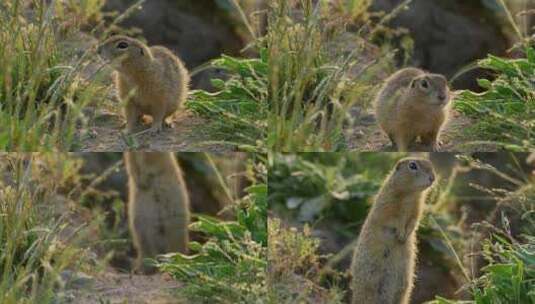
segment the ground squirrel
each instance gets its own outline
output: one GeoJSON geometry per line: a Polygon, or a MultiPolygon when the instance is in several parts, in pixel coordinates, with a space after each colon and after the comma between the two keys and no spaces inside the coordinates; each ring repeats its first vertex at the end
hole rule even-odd
{"type": "Polygon", "coordinates": [[[129,192],[128,213],[130,230],[133,238],[133,242],[138,254],[135,269],[142,272],[153,272],[155,268],[145,265],[143,258],[154,258],[156,255],[171,252],[187,253],[189,216],[189,200],[187,190],[182,177],[182,173],[172,153],[162,152],[125,152],[124,156],[129,182],[129,192]]]}
{"type": "Polygon", "coordinates": [[[420,137],[422,143],[430,146],[433,151],[438,150],[438,139],[441,127],[447,119],[450,94],[446,78],[438,74],[431,74],[415,68],[405,68],[391,75],[385,82],[378,94],[375,101],[375,109],[378,123],[399,151],[408,151],[410,144],[420,137]]]}
{"type": "Polygon", "coordinates": [[[352,280],[351,284],[352,294],[352,304],[404,304],[409,303],[413,282],[416,253],[416,231],[421,214],[426,190],[433,184],[435,177],[431,163],[427,160],[415,158],[406,158],[399,161],[386,179],[380,190],[361,230],[354,253],[351,266],[352,280]]]}
{"type": "Polygon", "coordinates": [[[181,60],[165,47],[159,46],[148,47],[138,40],[124,36],[112,36],[99,46],[97,52],[105,60],[110,62],[116,71],[115,80],[120,99],[126,102],[125,114],[126,118],[126,128],[128,132],[133,132],[143,115],[152,115],[152,125],[149,131],[153,133],[161,131],[165,118],[171,116],[187,98],[190,78],[187,70],[181,60]]]}

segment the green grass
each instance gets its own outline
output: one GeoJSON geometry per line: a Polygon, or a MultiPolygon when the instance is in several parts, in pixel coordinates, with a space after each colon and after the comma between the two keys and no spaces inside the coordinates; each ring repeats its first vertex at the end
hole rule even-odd
{"type": "MultiPolygon", "coordinates": [[[[106,276],[110,273],[110,263],[124,271],[128,271],[128,255],[131,248],[125,217],[125,204],[112,186],[97,187],[122,166],[120,154],[111,153],[104,156],[88,156],[90,166],[83,168],[84,158],[70,154],[60,153],[21,154],[7,153],[0,156],[0,170],[3,174],[0,180],[0,303],[13,304],[18,303],[39,304],[68,302],[71,295],[97,291],[74,286],[64,278],[66,273],[90,275],[96,281],[101,282],[103,270],[106,276]],[[87,171],[103,159],[111,165],[102,172],[87,171]]],[[[232,178],[241,173],[228,166],[225,156],[206,159],[201,152],[196,159],[188,153],[187,157],[206,178],[207,185],[194,187],[197,191],[204,190],[215,191],[210,186],[226,188],[219,195],[233,200],[225,215],[234,214],[234,220],[223,220],[199,215],[190,228],[207,241],[201,243],[191,242],[192,256],[168,255],[161,266],[180,281],[180,287],[174,291],[181,300],[186,295],[196,304],[210,299],[209,303],[250,303],[254,300],[266,298],[267,236],[267,195],[265,159],[260,155],[248,158],[244,171],[251,183],[240,195],[232,178]]],[[[106,299],[107,294],[96,294],[96,298],[106,299]]]]}
{"type": "MultiPolygon", "coordinates": [[[[96,64],[96,53],[89,47],[80,54],[79,45],[82,33],[101,38],[108,36],[117,23],[133,13],[143,0],[138,1],[120,15],[108,14],[114,18],[106,29],[101,10],[104,0],[65,1],[61,3],[47,4],[41,1],[34,1],[33,18],[26,18],[24,1],[10,0],[6,4],[8,8],[0,13],[0,64],[3,68],[0,77],[0,119],[3,123],[0,127],[0,150],[13,151],[48,151],[52,150],[69,151],[78,149],[85,137],[93,135],[83,133],[90,117],[85,116],[84,108],[108,107],[115,111],[119,110],[116,104],[106,103],[109,85],[104,84],[100,70],[89,76],[85,70],[88,66],[96,64]]],[[[266,57],[261,51],[258,59],[240,59],[224,56],[212,62],[212,66],[225,70],[230,78],[225,81],[213,81],[219,92],[212,94],[200,90],[193,91],[187,106],[199,115],[208,119],[207,128],[211,141],[232,145],[243,151],[265,152],[267,105],[266,57]]],[[[120,32],[133,33],[133,30],[119,29],[120,32]]],[[[231,8],[240,12],[240,7],[236,5],[231,8]]],[[[250,24],[243,20],[249,29],[253,30],[250,24]]]]}
{"type": "Polygon", "coordinates": [[[57,287],[61,285],[60,273],[67,269],[75,270],[81,266],[85,260],[83,250],[66,242],[67,238],[77,239],[75,235],[70,234],[64,230],[67,220],[66,215],[59,217],[54,204],[61,192],[60,190],[72,182],[73,163],[68,164],[57,158],[50,155],[39,157],[28,155],[18,155],[8,154],[0,157],[1,170],[11,177],[0,183],[0,303],[10,304],[21,303],[53,303],[60,299],[56,291],[57,287]],[[63,164],[53,169],[46,165],[55,162],[63,164]],[[54,175],[54,179],[49,178],[54,175]]]}
{"type": "Polygon", "coordinates": [[[335,2],[332,7],[321,0],[315,4],[309,0],[296,0],[290,1],[272,0],[268,15],[268,30],[265,39],[268,51],[269,104],[270,108],[269,122],[270,128],[267,141],[271,150],[282,152],[335,151],[348,149],[343,130],[346,124],[352,125],[354,121],[350,111],[354,106],[366,107],[370,104],[377,86],[377,79],[380,71],[391,67],[394,52],[385,42],[371,58],[366,58],[366,49],[371,46],[371,35],[375,35],[374,29],[381,24],[382,19],[375,23],[368,22],[363,28],[370,29],[349,33],[346,28],[358,23],[353,19],[367,16],[368,1],[354,1],[350,3],[335,2]]]}
{"type": "Polygon", "coordinates": [[[252,184],[246,188],[244,196],[234,200],[230,207],[236,213],[236,220],[226,221],[201,215],[197,216],[197,220],[190,226],[191,231],[199,232],[208,239],[205,243],[191,242],[189,247],[191,251],[189,255],[185,255],[177,253],[165,255],[159,259],[158,267],[184,284],[178,292],[186,297],[194,303],[264,303],[266,298],[267,236],[267,180],[264,156],[258,155],[249,163],[247,171],[252,184]]]}
{"type": "Polygon", "coordinates": [[[84,123],[82,109],[90,102],[102,96],[102,88],[97,84],[85,80],[81,77],[82,69],[89,63],[88,52],[80,57],[74,57],[72,51],[63,46],[68,36],[76,32],[79,26],[87,20],[95,18],[93,12],[102,5],[102,1],[82,1],[87,10],[77,12],[68,8],[73,6],[70,0],[64,4],[49,5],[41,1],[31,1],[34,7],[32,17],[27,17],[25,4],[29,1],[10,0],[5,3],[6,9],[0,12],[0,65],[3,69],[0,73],[0,119],[3,123],[0,127],[0,150],[19,151],[70,150],[77,147],[76,133],[78,125],[84,123]],[[78,24],[67,23],[74,17],[78,24]]]}
{"type": "Polygon", "coordinates": [[[322,31],[319,16],[314,13],[314,6],[311,1],[302,1],[303,20],[299,21],[292,20],[292,5],[300,1],[274,1],[270,8],[268,32],[266,38],[268,48],[270,104],[268,146],[274,151],[310,151],[337,150],[339,146],[343,145],[342,123],[344,119],[344,112],[348,110],[350,105],[346,103],[340,103],[341,95],[347,80],[343,82],[343,78],[348,69],[348,64],[341,63],[329,65],[326,56],[327,51],[325,47],[326,34],[322,31]],[[332,116],[327,113],[329,104],[333,105],[333,111],[332,116]]]}
{"type": "Polygon", "coordinates": [[[481,275],[468,281],[466,285],[473,298],[471,301],[460,301],[450,300],[440,297],[429,303],[436,304],[459,304],[464,303],[483,304],[506,303],[535,303],[535,237],[535,186],[531,182],[514,192],[505,193],[510,200],[511,206],[520,216],[520,221],[516,223],[510,223],[504,218],[500,218],[503,228],[493,227],[490,236],[483,241],[481,253],[488,264],[481,269],[481,275]],[[513,236],[509,230],[510,224],[520,227],[521,235],[513,236]]]}
{"type": "Polygon", "coordinates": [[[268,303],[329,303],[334,304],[339,303],[343,303],[344,293],[336,284],[330,284],[328,288],[322,287],[324,280],[321,262],[326,256],[319,254],[319,240],[311,236],[311,231],[307,225],[301,232],[294,228],[287,228],[282,226],[280,220],[274,218],[269,220],[269,255],[268,259],[269,267],[268,279],[269,285],[269,299],[268,303]]]}

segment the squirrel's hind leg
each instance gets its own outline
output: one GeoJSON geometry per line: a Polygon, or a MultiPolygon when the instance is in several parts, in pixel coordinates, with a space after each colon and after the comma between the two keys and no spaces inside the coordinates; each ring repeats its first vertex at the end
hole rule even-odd
{"type": "Polygon", "coordinates": [[[138,107],[133,102],[129,101],[126,105],[125,111],[126,123],[126,132],[129,133],[133,133],[135,130],[140,124],[140,119],[142,118],[142,114],[138,107]]]}
{"type": "Polygon", "coordinates": [[[433,153],[439,150],[438,133],[439,135],[438,131],[432,131],[430,132],[425,134],[421,136],[421,143],[429,147],[433,153]]]}
{"type": "Polygon", "coordinates": [[[164,123],[165,116],[165,112],[163,111],[157,111],[159,112],[153,114],[153,120],[152,125],[149,132],[154,134],[159,133],[162,131],[164,123]]]}

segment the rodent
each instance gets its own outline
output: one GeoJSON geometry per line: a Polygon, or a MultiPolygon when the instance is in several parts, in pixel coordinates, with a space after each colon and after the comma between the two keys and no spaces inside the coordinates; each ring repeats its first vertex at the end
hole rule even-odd
{"type": "Polygon", "coordinates": [[[416,251],[416,231],[422,212],[426,191],[433,183],[435,179],[435,174],[431,164],[428,160],[416,158],[406,158],[399,161],[385,180],[376,197],[359,235],[352,259],[351,268],[352,279],[351,283],[352,295],[352,304],[408,304],[413,286],[416,251]]]}
{"type": "Polygon", "coordinates": [[[391,140],[394,147],[401,151],[408,151],[410,145],[419,137],[422,143],[429,146],[434,151],[438,151],[438,138],[442,127],[448,118],[450,94],[447,80],[443,75],[427,73],[420,69],[414,68],[403,68],[387,78],[375,99],[375,111],[379,125],[391,140]]]}
{"type": "Polygon", "coordinates": [[[152,115],[152,126],[148,131],[156,133],[161,131],[166,118],[174,114],[187,98],[190,80],[190,76],[182,61],[169,50],[162,46],[156,46],[148,47],[137,39],[120,35],[116,35],[109,38],[98,47],[97,52],[103,59],[111,63],[116,72],[114,81],[118,90],[120,100],[126,103],[125,113],[126,119],[126,130],[130,133],[134,131],[143,115],[152,115]]]}
{"type": "Polygon", "coordinates": [[[144,258],[153,258],[157,255],[172,252],[187,253],[187,246],[189,241],[188,226],[190,221],[189,198],[181,170],[173,154],[166,152],[124,152],[124,158],[128,179],[128,220],[134,246],[137,252],[137,259],[134,266],[135,271],[147,273],[154,272],[154,268],[144,263],[144,258]]]}

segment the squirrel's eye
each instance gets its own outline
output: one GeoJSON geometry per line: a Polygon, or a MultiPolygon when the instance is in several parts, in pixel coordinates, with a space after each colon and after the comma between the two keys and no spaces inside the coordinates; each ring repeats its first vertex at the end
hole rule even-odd
{"type": "Polygon", "coordinates": [[[421,85],[422,87],[427,89],[429,86],[429,85],[428,81],[424,79],[423,81],[422,79],[421,85]]]}
{"type": "Polygon", "coordinates": [[[128,43],[127,43],[123,41],[124,42],[120,42],[117,44],[117,48],[122,49],[126,49],[128,47],[128,43]]]}
{"type": "Polygon", "coordinates": [[[411,161],[409,164],[409,169],[412,170],[418,170],[418,164],[417,166],[416,162],[411,161]]]}

